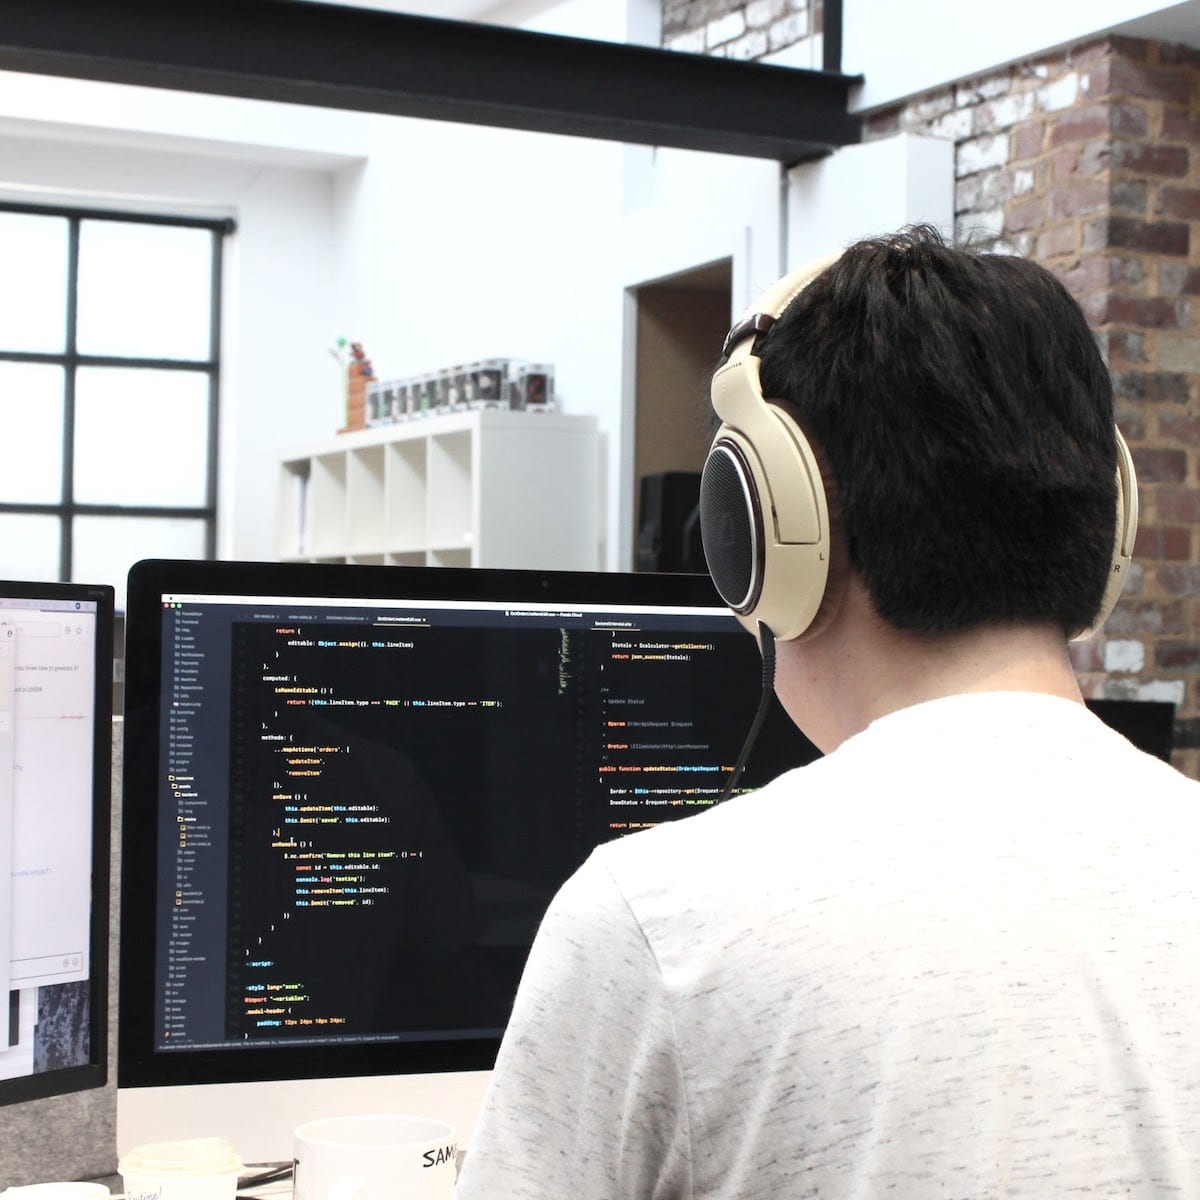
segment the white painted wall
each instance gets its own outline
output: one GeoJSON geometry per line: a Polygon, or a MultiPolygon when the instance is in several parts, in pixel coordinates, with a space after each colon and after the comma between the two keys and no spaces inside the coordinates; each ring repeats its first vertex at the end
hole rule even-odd
{"type": "Polygon", "coordinates": [[[995,67],[1073,42],[1133,20],[1161,17],[1165,22],[1196,13],[1197,4],[1172,4],[1157,0],[1011,0],[1000,5],[942,0],[844,0],[843,71],[864,76],[864,83],[852,102],[856,110],[870,110],[956,80],[972,77],[995,67]]]}
{"type": "Polygon", "coordinates": [[[788,175],[788,269],[795,269],[818,258],[838,251],[854,240],[899,229],[908,223],[931,223],[949,237],[953,234],[954,202],[954,143],[949,140],[903,134],[886,139],[848,147],[825,159],[794,168],[788,175]]]}

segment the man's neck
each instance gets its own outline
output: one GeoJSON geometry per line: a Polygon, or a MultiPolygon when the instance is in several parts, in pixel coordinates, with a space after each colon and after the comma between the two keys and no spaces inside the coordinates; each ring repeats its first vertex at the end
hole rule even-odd
{"type": "Polygon", "coordinates": [[[988,691],[1031,691],[1083,702],[1060,629],[1049,624],[991,625],[956,634],[924,636],[902,633],[878,618],[861,588],[852,583],[833,622],[813,640],[783,643],[777,647],[777,693],[794,722],[826,753],[880,717],[915,704],[952,695],[988,691]]]}

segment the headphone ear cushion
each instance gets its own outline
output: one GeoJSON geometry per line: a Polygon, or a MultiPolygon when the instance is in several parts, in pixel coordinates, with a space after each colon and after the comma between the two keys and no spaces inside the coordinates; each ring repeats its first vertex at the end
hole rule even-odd
{"type": "Polygon", "coordinates": [[[843,571],[838,573],[832,593],[826,595],[831,565],[828,513],[820,465],[804,433],[781,407],[758,401],[766,420],[759,423],[754,437],[728,424],[722,426],[713,442],[701,476],[700,507],[703,546],[709,572],[720,595],[747,628],[755,632],[760,622],[766,625],[778,640],[792,640],[825,625],[841,600],[843,571]]]}
{"type": "Polygon", "coordinates": [[[744,451],[735,440],[718,435],[708,455],[701,475],[699,505],[703,551],[708,569],[718,592],[727,605],[740,615],[752,610],[761,592],[763,569],[763,532],[761,506],[756,485],[744,451]]]}

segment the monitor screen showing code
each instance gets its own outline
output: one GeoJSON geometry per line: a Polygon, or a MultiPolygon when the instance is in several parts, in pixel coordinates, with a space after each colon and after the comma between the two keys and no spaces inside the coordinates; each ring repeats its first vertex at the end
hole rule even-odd
{"type": "MultiPolygon", "coordinates": [[[[533,936],[553,893],[599,843],[702,811],[719,801],[760,699],[761,673],[755,642],[720,608],[269,597],[170,593],[161,597],[155,983],[155,1052],[492,1039],[502,1032],[533,936]]],[[[770,718],[738,790],[750,790],[816,753],[778,710],[770,718]]]]}

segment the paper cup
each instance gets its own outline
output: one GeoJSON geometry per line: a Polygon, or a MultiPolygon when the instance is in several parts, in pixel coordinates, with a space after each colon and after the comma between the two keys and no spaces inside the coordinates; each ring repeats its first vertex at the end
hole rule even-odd
{"type": "Polygon", "coordinates": [[[122,1158],[117,1166],[124,1183],[126,1200],[234,1200],[239,1176],[244,1165],[229,1143],[220,1138],[198,1138],[183,1141],[146,1144],[135,1148],[122,1158]]]}
{"type": "Polygon", "coordinates": [[[299,1126],[294,1132],[294,1200],[450,1200],[455,1187],[457,1146],[452,1125],[429,1118],[394,1115],[368,1115],[326,1118],[299,1126]]]}

